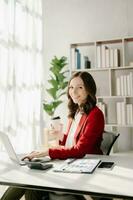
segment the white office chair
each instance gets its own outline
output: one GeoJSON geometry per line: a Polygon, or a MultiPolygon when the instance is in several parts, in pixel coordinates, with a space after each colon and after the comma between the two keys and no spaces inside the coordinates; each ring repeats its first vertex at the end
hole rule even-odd
{"type": "Polygon", "coordinates": [[[101,149],[104,155],[109,155],[114,144],[118,138],[120,134],[118,133],[111,132],[107,131],[104,131],[103,135],[103,139],[101,145],[101,149]]]}

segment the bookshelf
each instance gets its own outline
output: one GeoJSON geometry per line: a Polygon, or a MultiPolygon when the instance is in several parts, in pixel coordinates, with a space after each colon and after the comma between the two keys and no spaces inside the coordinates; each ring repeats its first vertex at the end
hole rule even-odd
{"type": "Polygon", "coordinates": [[[99,108],[103,111],[105,119],[105,129],[107,130],[119,132],[121,134],[117,144],[116,151],[129,151],[133,150],[133,37],[124,38],[107,40],[90,42],[82,43],[75,43],[70,45],[70,72],[72,73],[76,71],[88,71],[94,78],[96,82],[97,86],[97,104],[99,108]],[[89,61],[89,65],[86,64],[86,56],[89,61]],[[77,62],[79,63],[77,68],[77,62]],[[78,56],[76,51],[78,51],[78,56]]]}

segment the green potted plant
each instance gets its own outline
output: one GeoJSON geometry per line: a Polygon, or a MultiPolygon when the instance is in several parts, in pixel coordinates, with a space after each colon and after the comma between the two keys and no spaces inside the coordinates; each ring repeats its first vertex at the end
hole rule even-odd
{"type": "Polygon", "coordinates": [[[57,58],[56,55],[52,60],[51,62],[50,73],[51,71],[50,78],[48,81],[50,85],[50,88],[45,90],[48,91],[46,92],[50,95],[51,99],[51,101],[45,101],[43,104],[43,108],[48,115],[52,117],[54,117],[55,111],[57,108],[62,102],[61,98],[66,92],[66,88],[68,83],[67,79],[67,75],[66,77],[68,71],[64,70],[64,69],[67,64],[67,58],[63,56],[61,58],[57,58]]]}

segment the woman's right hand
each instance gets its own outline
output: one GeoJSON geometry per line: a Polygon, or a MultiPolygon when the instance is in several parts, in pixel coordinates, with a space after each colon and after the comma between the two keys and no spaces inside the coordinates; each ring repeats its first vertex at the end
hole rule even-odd
{"type": "Polygon", "coordinates": [[[29,154],[27,154],[24,158],[23,156],[22,160],[28,159],[30,161],[34,158],[44,157],[49,155],[48,152],[48,150],[43,150],[45,151],[33,151],[29,154]]]}

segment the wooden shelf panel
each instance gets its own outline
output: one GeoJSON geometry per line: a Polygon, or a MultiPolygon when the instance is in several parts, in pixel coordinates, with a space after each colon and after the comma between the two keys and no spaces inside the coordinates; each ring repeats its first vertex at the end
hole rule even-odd
{"type": "Polygon", "coordinates": [[[78,43],[72,44],[70,45],[72,49],[73,48],[79,47],[83,46],[85,47],[86,46],[94,46],[95,44],[95,42],[87,42],[85,43],[78,43]]]}
{"type": "Polygon", "coordinates": [[[112,39],[112,40],[98,41],[96,43],[97,45],[101,45],[104,44],[102,45],[107,44],[111,44],[122,43],[123,40],[121,39],[112,39]]]}

